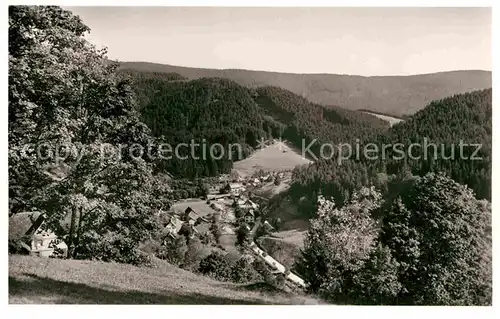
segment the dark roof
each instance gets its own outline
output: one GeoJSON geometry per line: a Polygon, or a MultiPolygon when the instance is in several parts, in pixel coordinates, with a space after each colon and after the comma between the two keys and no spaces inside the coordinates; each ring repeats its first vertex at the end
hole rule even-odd
{"type": "Polygon", "coordinates": [[[190,207],[187,207],[185,211],[185,214],[186,212],[188,218],[195,220],[200,216],[190,207]]]}
{"type": "Polygon", "coordinates": [[[255,215],[253,210],[249,210],[245,215],[246,217],[246,215],[250,215],[254,217],[255,215]]]}
{"type": "Polygon", "coordinates": [[[43,215],[39,212],[24,212],[15,214],[9,218],[9,240],[18,240],[22,238],[27,235],[32,235],[40,226],[43,219],[39,218],[43,215]],[[29,232],[32,234],[27,234],[29,232]]]}
{"type": "Polygon", "coordinates": [[[199,216],[198,215],[196,212],[192,211],[190,212],[189,212],[188,216],[190,219],[197,220],[199,216]]]}

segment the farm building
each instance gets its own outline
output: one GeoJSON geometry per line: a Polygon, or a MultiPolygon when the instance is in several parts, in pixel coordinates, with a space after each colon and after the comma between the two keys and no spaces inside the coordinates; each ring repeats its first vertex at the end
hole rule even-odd
{"type": "Polygon", "coordinates": [[[198,219],[200,217],[191,207],[187,207],[185,211],[185,221],[186,221],[190,224],[194,224],[198,219]]]}
{"type": "Polygon", "coordinates": [[[165,228],[165,230],[168,234],[172,235],[176,235],[182,227],[183,223],[177,216],[171,216],[169,222],[165,228]]]}
{"type": "Polygon", "coordinates": [[[48,257],[54,254],[56,248],[62,251],[62,255],[67,255],[68,246],[61,240],[50,230],[43,230],[42,227],[45,218],[44,215],[38,212],[24,212],[12,215],[9,219],[9,243],[20,247],[30,254],[42,257],[48,257]]]}
{"type": "Polygon", "coordinates": [[[244,215],[244,219],[247,224],[251,224],[254,223],[255,219],[255,214],[253,210],[251,209],[244,215]]]}

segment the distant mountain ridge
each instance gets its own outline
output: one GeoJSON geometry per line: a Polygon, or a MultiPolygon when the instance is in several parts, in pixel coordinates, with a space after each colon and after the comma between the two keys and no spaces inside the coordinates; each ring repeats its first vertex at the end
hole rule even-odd
{"type": "Polygon", "coordinates": [[[422,109],[433,100],[437,100],[457,94],[488,88],[492,87],[492,75],[491,71],[476,70],[452,71],[418,75],[402,76],[379,76],[367,77],[355,75],[320,74],[301,74],[233,69],[213,69],[182,67],[163,64],[144,62],[120,62],[120,68],[151,72],[177,73],[190,80],[206,77],[216,77],[230,79],[241,85],[252,88],[267,86],[276,86],[288,90],[305,98],[312,102],[327,105],[337,105],[343,108],[353,110],[363,109],[399,117],[413,114],[422,109]]]}

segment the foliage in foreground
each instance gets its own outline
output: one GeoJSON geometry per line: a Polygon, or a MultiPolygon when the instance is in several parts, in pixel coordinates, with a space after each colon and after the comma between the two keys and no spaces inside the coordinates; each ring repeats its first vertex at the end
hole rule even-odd
{"type": "Polygon", "coordinates": [[[296,268],[309,284],[309,289],[337,303],[362,304],[477,305],[491,305],[491,209],[489,203],[476,199],[470,189],[455,182],[443,174],[430,173],[425,176],[410,181],[411,186],[405,189],[398,196],[383,203],[380,194],[373,189],[364,188],[353,196],[353,200],[341,208],[334,207],[333,201],[320,198],[317,217],[312,220],[301,257],[296,268]],[[382,216],[378,221],[374,216],[382,216]]]}
{"type": "Polygon", "coordinates": [[[132,145],[144,146],[152,141],[149,130],[138,118],[130,82],[115,72],[116,65],[107,62],[105,52],[98,50],[82,37],[90,30],[79,18],[68,11],[52,6],[10,6],[9,11],[9,201],[10,214],[34,209],[47,215],[45,226],[50,228],[69,245],[69,257],[108,260],[138,264],[142,259],[136,247],[158,229],[158,223],[152,211],[167,204],[165,185],[154,176],[151,164],[128,147],[132,145]]]}

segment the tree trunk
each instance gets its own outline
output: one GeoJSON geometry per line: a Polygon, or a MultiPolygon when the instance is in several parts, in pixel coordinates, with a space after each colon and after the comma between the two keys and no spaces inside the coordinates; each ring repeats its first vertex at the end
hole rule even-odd
{"type": "Polygon", "coordinates": [[[67,242],[68,250],[68,258],[73,258],[74,248],[74,241],[73,239],[75,230],[76,220],[76,208],[73,208],[71,214],[71,218],[69,234],[68,243],[67,242]]]}
{"type": "MultiPolygon", "coordinates": [[[[74,242],[74,246],[79,248],[79,244],[81,236],[81,231],[83,210],[80,207],[78,217],[78,226],[76,232],[76,239],[74,242]]],[[[78,252],[78,249],[76,248],[74,250],[74,256],[72,257],[76,257],[78,252]]]]}

